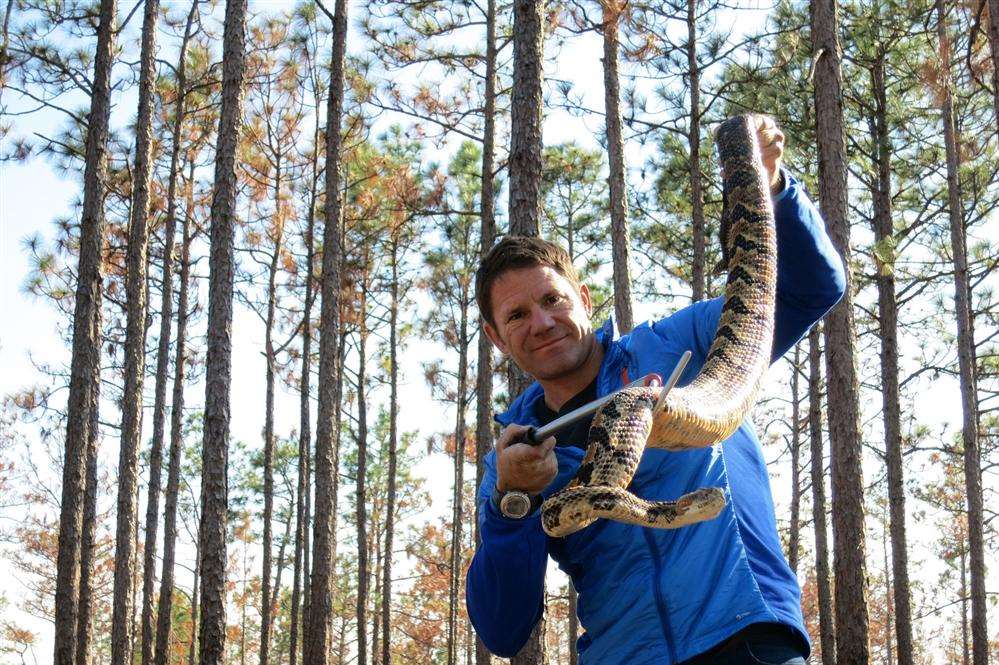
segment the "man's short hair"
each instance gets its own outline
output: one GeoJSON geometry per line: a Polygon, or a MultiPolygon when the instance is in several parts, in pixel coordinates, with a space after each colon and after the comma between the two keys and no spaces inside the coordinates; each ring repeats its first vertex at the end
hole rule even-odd
{"type": "Polygon", "coordinates": [[[482,260],[476,274],[476,299],[481,315],[491,325],[495,326],[492,308],[491,288],[494,282],[504,273],[508,271],[538,266],[551,268],[573,284],[578,291],[580,287],[579,277],[573,266],[569,254],[560,246],[537,237],[530,236],[508,235],[497,243],[482,260]]]}

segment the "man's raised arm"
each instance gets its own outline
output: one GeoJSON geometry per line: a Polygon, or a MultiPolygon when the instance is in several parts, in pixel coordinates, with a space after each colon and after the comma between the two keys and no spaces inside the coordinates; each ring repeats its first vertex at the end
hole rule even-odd
{"type": "MultiPolygon", "coordinates": [[[[808,329],[841,299],[845,291],[846,281],[843,263],[826,232],[823,220],[799,181],[783,169],[784,187],[774,198],[778,263],[773,351],[772,360],[776,361],[807,333],[808,329]]],[[[695,303],[654,324],[653,328],[659,335],[695,352],[689,371],[696,375],[714,339],[724,300],[719,297],[695,303]]]]}

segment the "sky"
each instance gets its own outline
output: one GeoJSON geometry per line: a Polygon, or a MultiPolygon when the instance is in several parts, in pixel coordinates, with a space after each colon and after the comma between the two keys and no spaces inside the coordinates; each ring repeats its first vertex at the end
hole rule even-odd
{"type": "MultiPolygon", "coordinates": [[[[46,160],[36,158],[22,164],[8,162],[0,165],[0,394],[8,394],[40,380],[31,359],[57,365],[68,365],[69,350],[55,331],[59,317],[50,305],[25,293],[22,287],[30,268],[24,240],[35,234],[51,238],[54,219],[70,214],[72,201],[79,195],[79,181],[56,172],[46,160]]],[[[255,316],[238,307],[234,319],[231,438],[258,445],[263,423],[263,327],[255,316]]],[[[427,434],[444,429],[440,422],[453,422],[453,413],[431,399],[418,361],[442,355],[441,349],[425,341],[412,344],[403,361],[401,428],[427,434]]],[[[594,34],[573,41],[546,70],[547,77],[572,80],[590,108],[603,108],[602,78],[591,74],[601,69],[601,42],[594,34]]],[[[954,380],[944,378],[915,400],[921,419],[937,426],[959,422],[960,401],[954,380]]],[[[575,118],[561,112],[549,112],[545,119],[544,138],[546,145],[574,139],[588,147],[595,147],[603,125],[601,118],[575,118]]],[[[448,512],[452,472],[451,461],[441,454],[428,457],[417,467],[434,499],[433,515],[448,512]]],[[[298,428],[298,395],[279,384],[275,414],[276,432],[285,433],[298,428]]],[[[46,131],[62,121],[51,113],[40,113],[29,121],[17,119],[16,133],[28,130],[46,131]]],[[[23,617],[33,630],[43,631],[43,642],[36,651],[44,660],[51,651],[48,625],[23,617]]],[[[106,433],[101,458],[112,469],[117,462],[117,441],[106,433]]],[[[120,126],[131,121],[134,106],[126,99],[119,102],[114,122],[120,126]]],[[[787,478],[772,478],[778,507],[788,505],[787,478]]],[[[191,409],[203,403],[204,384],[188,386],[186,396],[191,409]]],[[[642,320],[663,309],[654,303],[638,303],[636,319],[642,320]]],[[[936,534],[928,529],[910,531],[910,540],[928,545],[936,534]]],[[[771,376],[769,388],[778,391],[787,374],[778,369],[771,376]]],[[[756,13],[739,28],[753,30],[765,16],[765,12],[756,13]]],[[[0,556],[0,579],[10,579],[9,563],[0,556]]],[[[250,3],[256,10],[265,11],[282,3],[250,3]]],[[[936,562],[922,561],[922,574],[937,570],[936,562]]],[[[641,156],[634,147],[627,160],[633,165],[641,163],[641,156]]],[[[147,441],[151,418],[146,417],[143,441],[147,441]]],[[[152,381],[147,381],[147,402],[151,402],[152,381]]],[[[561,584],[564,578],[554,576],[555,583],[561,584]]]]}

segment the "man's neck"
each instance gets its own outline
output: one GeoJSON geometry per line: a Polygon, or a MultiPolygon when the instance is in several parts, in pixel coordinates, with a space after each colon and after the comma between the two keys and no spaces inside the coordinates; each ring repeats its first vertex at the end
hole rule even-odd
{"type": "Polygon", "coordinates": [[[603,345],[594,338],[592,350],[584,363],[571,374],[550,380],[538,380],[544,391],[544,399],[547,406],[554,411],[558,411],[565,403],[588,386],[598,374],[604,357],[603,345]]]}

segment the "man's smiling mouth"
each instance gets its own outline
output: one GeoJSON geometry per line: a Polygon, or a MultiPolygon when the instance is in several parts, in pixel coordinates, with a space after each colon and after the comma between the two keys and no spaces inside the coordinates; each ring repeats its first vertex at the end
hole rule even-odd
{"type": "Polygon", "coordinates": [[[535,352],[543,350],[565,339],[567,336],[562,336],[558,338],[545,343],[533,349],[532,352],[535,352]]]}

